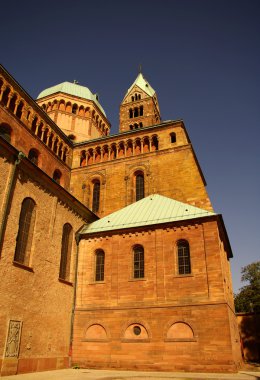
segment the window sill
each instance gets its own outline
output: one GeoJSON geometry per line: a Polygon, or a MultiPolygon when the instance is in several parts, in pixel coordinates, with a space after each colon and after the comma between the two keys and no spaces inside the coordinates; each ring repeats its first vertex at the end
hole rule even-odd
{"type": "Polygon", "coordinates": [[[103,281],[92,281],[94,282],[90,282],[89,285],[95,285],[100,284],[104,284],[107,282],[103,281]]]}
{"type": "Polygon", "coordinates": [[[73,287],[73,283],[64,279],[60,278],[58,279],[59,281],[60,282],[73,287]]]}
{"type": "Polygon", "coordinates": [[[129,282],[142,281],[146,281],[146,278],[133,278],[129,280],[127,281],[129,282]]]}
{"type": "Polygon", "coordinates": [[[194,277],[194,275],[192,274],[176,274],[178,275],[173,275],[174,278],[183,278],[186,277],[184,278],[189,277],[194,277]]]}
{"type": "Polygon", "coordinates": [[[34,272],[33,268],[30,267],[19,262],[15,261],[13,261],[13,265],[20,268],[28,271],[34,273],[34,272]]]}

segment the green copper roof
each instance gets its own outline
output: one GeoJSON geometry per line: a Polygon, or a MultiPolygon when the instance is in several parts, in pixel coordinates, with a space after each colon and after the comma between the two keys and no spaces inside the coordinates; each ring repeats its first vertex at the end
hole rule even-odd
{"type": "Polygon", "coordinates": [[[154,90],[143,76],[142,73],[139,73],[136,79],[132,85],[128,90],[127,93],[129,93],[134,86],[137,85],[139,87],[150,96],[152,97],[155,93],[155,90],[154,90]]]}
{"type": "Polygon", "coordinates": [[[39,99],[56,93],[60,92],[79,97],[89,100],[93,101],[99,108],[103,113],[105,115],[106,115],[104,110],[100,104],[97,98],[97,95],[92,93],[88,88],[75,83],[68,82],[64,82],[57,85],[51,87],[44,90],[38,95],[37,99],[39,99]]]}
{"type": "Polygon", "coordinates": [[[121,229],[144,226],[191,219],[216,215],[215,213],[186,204],[160,195],[156,194],[147,197],[124,208],[88,225],[84,226],[80,232],[80,234],[84,234],[121,229]]]}

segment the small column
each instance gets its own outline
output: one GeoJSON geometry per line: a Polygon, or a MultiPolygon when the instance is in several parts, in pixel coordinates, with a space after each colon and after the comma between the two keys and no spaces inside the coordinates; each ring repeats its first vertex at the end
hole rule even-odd
{"type": "Polygon", "coordinates": [[[54,150],[54,146],[57,138],[58,137],[54,135],[53,137],[51,149],[54,150]]]}
{"type": "Polygon", "coordinates": [[[47,138],[46,145],[50,144],[49,143],[49,141],[51,134],[51,133],[49,130],[47,133],[47,138]]]}
{"type": "Polygon", "coordinates": [[[36,126],[35,135],[38,135],[38,130],[41,123],[40,121],[37,121],[36,126]]]}
{"type": "Polygon", "coordinates": [[[143,150],[144,138],[142,138],[141,141],[141,154],[143,154],[143,150]]]}
{"type": "Polygon", "coordinates": [[[24,106],[22,110],[21,119],[24,123],[28,123],[28,119],[27,121],[26,117],[28,110],[25,105],[24,103],[24,106]]]}
{"type": "Polygon", "coordinates": [[[149,135],[149,152],[151,152],[151,137],[149,135]]]}
{"type": "Polygon", "coordinates": [[[68,149],[65,154],[65,161],[63,162],[67,163],[68,161],[69,153],[68,149]]]}
{"type": "Polygon", "coordinates": [[[63,146],[62,151],[61,158],[63,161],[64,157],[65,151],[65,146],[63,146]]]}
{"type": "Polygon", "coordinates": [[[8,101],[6,106],[9,107],[10,103],[11,100],[14,94],[10,92],[8,96],[8,101]]]}
{"type": "Polygon", "coordinates": [[[15,102],[14,114],[16,114],[17,110],[19,104],[21,99],[17,99],[15,102]]]}
{"type": "Polygon", "coordinates": [[[3,84],[1,88],[0,99],[1,102],[2,100],[2,99],[4,92],[5,91],[7,86],[3,84]]]}
{"type": "Polygon", "coordinates": [[[46,129],[46,128],[44,125],[42,128],[41,135],[40,139],[43,141],[44,133],[46,129]]]}

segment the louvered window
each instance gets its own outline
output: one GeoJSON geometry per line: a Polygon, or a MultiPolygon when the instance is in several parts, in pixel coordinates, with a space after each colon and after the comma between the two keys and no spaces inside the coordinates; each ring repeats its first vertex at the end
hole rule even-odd
{"type": "Polygon", "coordinates": [[[97,212],[99,211],[100,195],[100,183],[99,181],[95,181],[93,185],[93,193],[92,206],[92,210],[93,212],[97,212]]]}
{"type": "Polygon", "coordinates": [[[142,173],[136,175],[136,201],[137,201],[144,198],[144,177],[142,173]]]}
{"type": "Polygon", "coordinates": [[[30,256],[33,237],[34,228],[35,222],[35,202],[30,198],[25,198],[22,204],[19,221],[19,227],[15,252],[14,261],[18,262],[27,266],[29,266],[30,256]]]}
{"type": "Polygon", "coordinates": [[[144,278],[144,250],[142,246],[140,245],[138,245],[134,247],[133,252],[133,277],[136,278],[144,278]]]}
{"type": "Polygon", "coordinates": [[[181,241],[179,241],[177,246],[178,248],[178,270],[179,274],[190,274],[191,272],[190,254],[189,245],[187,241],[183,240],[181,241]]]}
{"type": "Polygon", "coordinates": [[[104,269],[105,259],[105,255],[104,251],[100,250],[99,250],[97,251],[96,252],[96,264],[95,277],[95,281],[104,281],[104,269]]]}

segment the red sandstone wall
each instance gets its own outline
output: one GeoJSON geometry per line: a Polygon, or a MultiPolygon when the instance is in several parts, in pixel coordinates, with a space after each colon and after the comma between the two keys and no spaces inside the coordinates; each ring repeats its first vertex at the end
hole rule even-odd
{"type": "MultiPolygon", "coordinates": [[[[20,172],[18,179],[15,186],[11,209],[8,218],[0,261],[0,276],[2,280],[0,287],[1,302],[0,315],[0,356],[4,358],[1,371],[2,375],[14,374],[18,372],[25,372],[48,369],[63,368],[68,365],[68,360],[73,286],[58,280],[60,263],[61,243],[63,225],[67,222],[73,226],[74,233],[83,224],[83,220],[64,204],[58,201],[58,197],[28,176],[20,172]],[[22,202],[25,197],[32,197],[36,203],[36,219],[29,267],[18,266],[13,264],[20,211],[22,202]],[[6,358],[4,353],[9,319],[22,321],[22,332],[20,346],[19,358],[6,358]]],[[[74,282],[75,255],[76,251],[75,242],[73,244],[70,280],[74,282]]],[[[11,166],[0,157],[0,172],[8,174],[11,166]]],[[[6,189],[6,175],[0,176],[0,189],[6,189]]],[[[1,191],[1,205],[6,191],[1,191]]]]}
{"type": "Polygon", "coordinates": [[[226,301],[223,283],[224,275],[221,264],[217,222],[209,221],[197,224],[187,222],[178,227],[173,224],[164,228],[150,229],[135,229],[90,237],[80,242],[77,307],[74,336],[73,361],[84,366],[135,369],[211,371],[235,371],[241,361],[230,309],[226,301]],[[178,274],[177,265],[176,242],[181,238],[189,241],[191,260],[191,274],[183,276],[178,274]],[[136,244],[143,244],[145,255],[145,279],[132,279],[132,247],[136,244]],[[95,264],[94,252],[100,247],[105,253],[105,275],[104,282],[94,282],[95,264]],[[134,325],[140,326],[142,333],[138,339],[129,333],[134,325]],[[98,327],[103,333],[96,334],[98,327]],[[174,325],[177,321],[181,325],[174,325]]]}

